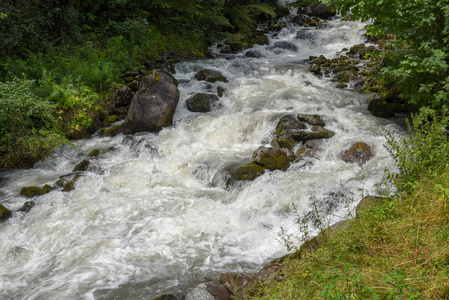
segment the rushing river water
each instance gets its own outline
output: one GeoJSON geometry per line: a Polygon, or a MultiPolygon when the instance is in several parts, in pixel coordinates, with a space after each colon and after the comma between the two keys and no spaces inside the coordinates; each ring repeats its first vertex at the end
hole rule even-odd
{"type": "Polygon", "coordinates": [[[363,42],[363,24],[336,20],[329,22],[329,28],[308,30],[307,39],[297,39],[297,32],[305,29],[291,24],[276,35],[269,35],[271,46],[280,41],[288,41],[299,47],[297,52],[260,46],[253,48],[264,54],[264,58],[245,58],[242,53],[214,59],[180,63],[176,67],[181,99],[174,117],[174,125],[156,134],[144,133],[129,136],[103,137],[99,136],[74,142],[76,148],[65,146],[31,169],[19,170],[1,174],[5,179],[0,187],[0,202],[13,211],[19,209],[27,199],[18,195],[22,186],[54,185],[60,176],[67,174],[94,149],[100,150],[100,156],[90,159],[90,166],[71,192],[54,191],[32,199],[37,204],[29,213],[15,212],[12,218],[0,225],[0,299],[149,299],[168,293],[184,293],[199,282],[217,279],[221,272],[256,272],[272,259],[287,254],[286,247],[278,241],[281,228],[287,233],[296,233],[294,206],[300,212],[309,211],[311,196],[322,203],[333,203],[332,221],[339,221],[339,215],[344,215],[344,204],[341,195],[360,199],[361,193],[373,195],[386,167],[392,168],[393,163],[383,146],[385,128],[402,134],[401,127],[392,122],[371,116],[367,110],[369,96],[358,91],[337,89],[336,84],[307,73],[309,55],[323,55],[334,58],[342,48],[363,42]],[[252,154],[260,145],[268,145],[274,136],[275,126],[282,115],[299,113],[320,114],[324,118],[327,128],[336,132],[334,137],[321,143],[315,156],[293,165],[286,171],[270,171],[253,181],[226,187],[225,169],[251,161],[252,154]],[[186,110],[185,100],[194,93],[202,91],[215,91],[218,86],[226,88],[220,108],[210,113],[193,113],[186,110]],[[359,140],[373,146],[375,157],[361,167],[343,162],[339,157],[340,153],[359,140]],[[192,76],[204,67],[219,70],[229,79],[228,83],[211,84],[196,81],[192,76]]]}

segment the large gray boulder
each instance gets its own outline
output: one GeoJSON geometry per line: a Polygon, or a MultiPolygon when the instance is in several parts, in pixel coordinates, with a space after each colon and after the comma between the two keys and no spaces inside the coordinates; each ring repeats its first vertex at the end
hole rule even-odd
{"type": "Polygon", "coordinates": [[[286,153],[281,149],[261,146],[254,152],[253,157],[254,161],[259,165],[270,170],[286,170],[290,165],[290,160],[286,153]]]}
{"type": "Polygon", "coordinates": [[[131,134],[144,131],[159,132],[163,128],[171,125],[176,108],[179,101],[180,94],[178,89],[176,80],[172,76],[154,71],[142,79],[139,90],[135,93],[126,117],[123,127],[124,133],[131,134]]]}

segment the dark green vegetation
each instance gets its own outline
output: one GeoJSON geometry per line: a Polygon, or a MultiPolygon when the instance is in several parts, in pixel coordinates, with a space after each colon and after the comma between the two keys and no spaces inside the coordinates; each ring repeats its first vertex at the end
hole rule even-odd
{"type": "Polygon", "coordinates": [[[340,10],[344,16],[350,9],[354,15],[354,19],[366,21],[370,19],[375,20],[373,25],[368,26],[368,33],[374,37],[389,38],[390,45],[393,50],[389,52],[385,60],[386,64],[379,76],[380,81],[388,91],[397,90],[396,95],[404,99],[416,108],[425,106],[435,110],[447,110],[449,106],[449,6],[448,0],[415,0],[411,1],[393,0],[380,1],[376,0],[328,0],[329,4],[340,10]]]}
{"type": "Polygon", "coordinates": [[[0,170],[12,167],[29,166],[45,156],[54,148],[68,142],[68,139],[85,137],[102,123],[107,114],[108,97],[114,82],[119,81],[118,75],[123,71],[141,69],[145,60],[154,61],[160,60],[167,51],[175,51],[187,57],[202,56],[212,42],[228,37],[235,40],[240,40],[253,35],[257,22],[274,18],[281,9],[274,0],[215,0],[211,1],[175,0],[94,0],[71,0],[65,1],[43,0],[5,0],[0,2],[0,91],[0,170]]]}

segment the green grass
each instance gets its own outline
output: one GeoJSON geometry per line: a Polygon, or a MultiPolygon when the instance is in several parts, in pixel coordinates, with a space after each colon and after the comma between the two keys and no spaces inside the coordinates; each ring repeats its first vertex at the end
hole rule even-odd
{"type": "Polygon", "coordinates": [[[283,281],[257,282],[245,299],[449,299],[449,166],[445,148],[449,143],[447,136],[441,132],[441,118],[435,118],[429,122],[428,116],[414,117],[414,131],[410,137],[396,142],[389,138],[389,151],[401,151],[402,154],[394,153],[396,163],[401,166],[401,174],[389,177],[398,186],[398,192],[394,195],[383,198],[364,209],[362,214],[357,218],[349,220],[346,227],[334,230],[328,230],[318,240],[318,247],[312,252],[303,247],[296,251],[295,258],[288,258],[282,267],[283,281]],[[400,148],[390,147],[394,145],[400,148]]]}

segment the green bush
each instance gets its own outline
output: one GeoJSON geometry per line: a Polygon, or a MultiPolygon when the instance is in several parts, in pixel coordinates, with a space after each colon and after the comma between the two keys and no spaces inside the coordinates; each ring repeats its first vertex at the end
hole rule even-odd
{"type": "Polygon", "coordinates": [[[54,106],[33,93],[32,88],[34,81],[15,77],[12,80],[0,83],[0,169],[7,168],[14,166],[27,166],[35,162],[46,155],[56,147],[61,145],[67,142],[63,135],[59,133],[57,126],[57,122],[54,117],[54,106]]]}

